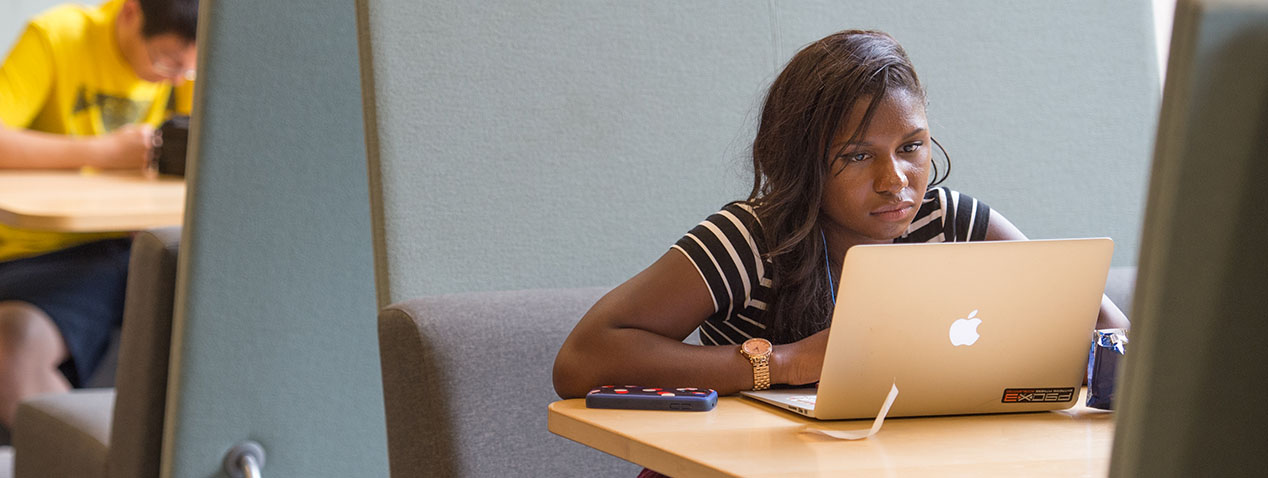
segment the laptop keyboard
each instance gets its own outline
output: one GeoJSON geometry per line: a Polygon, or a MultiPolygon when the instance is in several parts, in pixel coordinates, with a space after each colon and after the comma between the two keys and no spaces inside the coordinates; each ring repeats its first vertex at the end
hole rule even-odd
{"type": "Polygon", "coordinates": [[[798,395],[789,397],[790,401],[806,404],[812,407],[815,405],[816,401],[817,395],[798,395]]]}

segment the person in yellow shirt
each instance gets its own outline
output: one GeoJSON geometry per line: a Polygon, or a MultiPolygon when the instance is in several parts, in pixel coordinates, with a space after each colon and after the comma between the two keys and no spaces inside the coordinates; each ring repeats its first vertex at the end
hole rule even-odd
{"type": "MultiPolygon", "coordinates": [[[[32,18],[0,66],[0,168],[143,168],[147,161],[154,129],[167,116],[173,88],[185,89],[194,75],[198,0],[110,0],[98,6],[66,5],[55,7],[32,18]]],[[[114,329],[120,324],[130,242],[127,234],[60,234],[21,230],[0,225],[0,425],[11,426],[19,401],[36,394],[68,390],[93,374],[114,329]]]]}

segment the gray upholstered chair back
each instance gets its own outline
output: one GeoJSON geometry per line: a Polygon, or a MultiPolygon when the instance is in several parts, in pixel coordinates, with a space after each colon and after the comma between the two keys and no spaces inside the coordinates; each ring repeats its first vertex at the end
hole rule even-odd
{"type": "Polygon", "coordinates": [[[21,403],[14,429],[15,460],[14,470],[16,478],[152,478],[158,476],[167,383],[177,253],[181,231],[179,227],[140,232],[132,244],[116,385],[118,389],[80,389],[69,393],[38,396],[21,403]]]}
{"type": "Polygon", "coordinates": [[[456,294],[415,299],[391,305],[379,313],[379,329],[391,475],[395,477],[448,476],[635,476],[638,467],[550,433],[547,429],[547,404],[556,400],[551,377],[554,358],[563,341],[580,318],[607,289],[589,288],[456,294]]]}
{"type": "Polygon", "coordinates": [[[107,459],[107,476],[113,478],[158,477],[166,396],[177,263],[181,229],[174,227],[141,232],[134,239],[129,269],[140,273],[129,273],[119,356],[120,366],[116,374],[116,398],[113,413],[109,453],[107,459]]]}
{"type": "Polygon", "coordinates": [[[1132,312],[1131,308],[1136,279],[1137,266],[1120,266],[1118,267],[1112,267],[1109,272],[1105,289],[1105,293],[1130,319],[1132,312]]]}
{"type": "MultiPolygon", "coordinates": [[[[379,313],[379,329],[390,466],[393,477],[438,476],[574,476],[633,476],[637,467],[549,433],[546,427],[546,405],[557,399],[552,387],[551,370],[555,354],[576,322],[607,289],[597,288],[470,293],[413,299],[389,306],[379,313]]],[[[1129,314],[1136,267],[1118,267],[1111,269],[1105,293],[1129,314]]]]}

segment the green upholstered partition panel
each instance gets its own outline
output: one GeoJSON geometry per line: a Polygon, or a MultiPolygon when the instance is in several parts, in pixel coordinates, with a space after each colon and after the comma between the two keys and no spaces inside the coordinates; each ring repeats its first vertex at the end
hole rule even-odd
{"type": "Polygon", "coordinates": [[[685,231],[730,200],[744,197],[751,181],[746,159],[764,89],[795,50],[829,33],[846,28],[878,28],[891,32],[907,47],[929,91],[929,114],[934,134],[951,152],[955,164],[949,185],[979,197],[1006,214],[1032,237],[1111,236],[1118,242],[1116,264],[1133,264],[1159,92],[1150,1],[827,1],[549,2],[545,3],[363,0],[365,23],[372,26],[363,40],[370,162],[380,304],[437,292],[616,284],[655,260],[685,231]]]}
{"type": "Polygon", "coordinates": [[[1268,415],[1258,399],[1268,393],[1268,324],[1264,320],[1268,302],[1268,257],[1263,242],[1268,230],[1263,211],[1263,185],[1268,176],[1264,153],[1268,148],[1268,3],[1261,0],[1183,0],[1179,5],[1149,199],[1134,307],[1134,328],[1116,403],[1119,408],[1110,475],[1125,477],[1258,476],[1268,467],[1268,415]]]}
{"type": "Polygon", "coordinates": [[[261,442],[268,456],[263,476],[322,477],[387,476],[386,446],[377,345],[371,230],[353,4],[337,0],[201,0],[199,84],[196,94],[192,167],[174,331],[174,346],[163,458],[163,477],[217,477],[225,451],[240,439],[261,442]]]}

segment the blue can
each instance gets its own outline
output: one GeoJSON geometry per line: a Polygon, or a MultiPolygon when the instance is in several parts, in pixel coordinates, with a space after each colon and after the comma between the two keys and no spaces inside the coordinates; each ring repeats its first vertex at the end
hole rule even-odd
{"type": "Polygon", "coordinates": [[[1086,407],[1110,410],[1114,408],[1114,394],[1116,373],[1125,355],[1125,347],[1128,341],[1125,329],[1114,328],[1094,330],[1093,342],[1089,355],[1087,374],[1087,392],[1086,407]]]}

